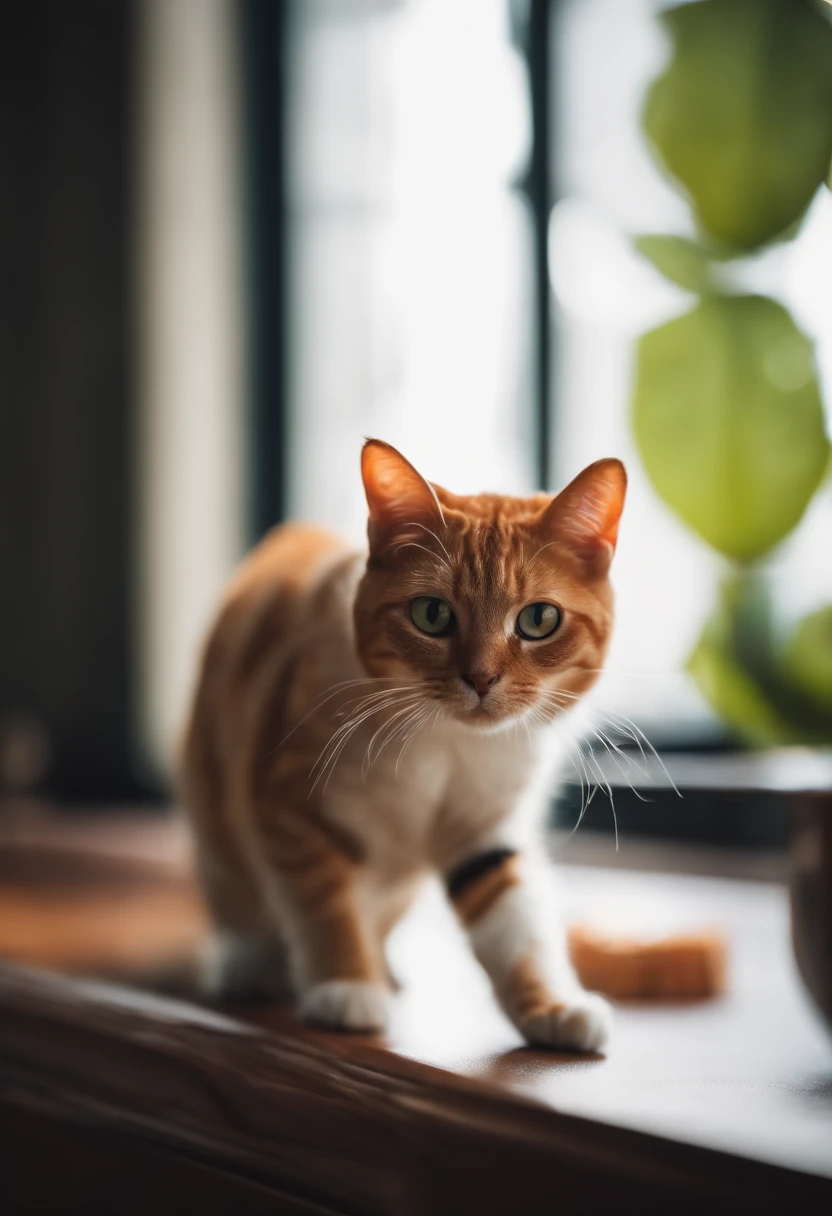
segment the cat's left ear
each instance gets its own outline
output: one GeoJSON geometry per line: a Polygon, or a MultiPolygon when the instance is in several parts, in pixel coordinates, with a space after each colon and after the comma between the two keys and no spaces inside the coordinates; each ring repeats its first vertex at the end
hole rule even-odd
{"type": "Polygon", "coordinates": [[[611,458],[598,461],[584,469],[547,507],[542,518],[542,530],[575,548],[584,556],[594,560],[608,563],[612,558],[616,545],[620,518],[623,510],[627,484],[626,470],[620,460],[611,458]]]}
{"type": "Polygon", "coordinates": [[[424,528],[436,528],[437,522],[444,523],[441,507],[434,490],[415,468],[392,446],[380,440],[367,439],[362,450],[362,476],[369,509],[368,535],[371,548],[396,540],[419,540],[424,534],[424,528]]]}

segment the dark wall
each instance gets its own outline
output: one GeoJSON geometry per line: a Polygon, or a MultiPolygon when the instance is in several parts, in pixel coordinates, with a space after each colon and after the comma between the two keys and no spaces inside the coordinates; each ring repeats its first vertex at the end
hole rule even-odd
{"type": "Polygon", "coordinates": [[[116,797],[138,792],[130,755],[132,499],[130,455],[135,383],[131,363],[131,216],[133,148],[132,84],[135,6],[127,0],[19,0],[4,6],[0,56],[0,145],[2,160],[0,222],[0,784],[35,785],[65,797],[116,797]]]}

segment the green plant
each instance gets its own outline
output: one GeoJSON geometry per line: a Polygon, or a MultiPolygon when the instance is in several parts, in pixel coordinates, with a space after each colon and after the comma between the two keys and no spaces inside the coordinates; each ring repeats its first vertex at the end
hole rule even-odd
{"type": "MultiPolygon", "coordinates": [[[[661,15],[673,46],[669,65],[648,91],[643,118],[645,133],[662,166],[690,201],[699,239],[664,234],[638,237],[635,245],[663,275],[700,298],[689,312],[642,336],[637,351],[631,422],[640,454],[654,489],[678,516],[726,559],[727,567],[717,606],[690,659],[688,668],[714,709],[752,744],[832,741],[832,606],[810,615],[785,638],[776,629],[762,562],[797,525],[829,469],[830,450],[810,342],[781,304],[763,296],[733,293],[724,267],[772,242],[793,239],[817,190],[829,179],[832,160],[832,26],[812,0],[694,0],[661,15]]],[[[832,541],[824,560],[832,562],[832,541]]]]}

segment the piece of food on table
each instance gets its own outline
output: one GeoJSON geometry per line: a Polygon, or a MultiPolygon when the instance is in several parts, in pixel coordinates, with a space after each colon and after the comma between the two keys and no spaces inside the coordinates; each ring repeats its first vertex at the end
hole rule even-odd
{"type": "Polygon", "coordinates": [[[617,999],[665,999],[688,1000],[712,997],[723,991],[726,977],[727,953],[725,938],[717,929],[650,940],[614,937],[584,926],[573,926],[569,932],[569,947],[572,960],[582,984],[587,988],[617,999]]]}

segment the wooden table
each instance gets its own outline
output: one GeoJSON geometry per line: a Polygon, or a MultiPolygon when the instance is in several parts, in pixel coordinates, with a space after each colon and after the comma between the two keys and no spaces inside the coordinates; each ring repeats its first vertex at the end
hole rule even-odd
{"type": "Polygon", "coordinates": [[[58,831],[51,820],[12,828],[0,818],[0,955],[16,961],[0,964],[0,1198],[6,1185],[12,1211],[188,1211],[401,1213],[599,1211],[609,1206],[680,1212],[832,1211],[832,1041],[808,1005],[791,962],[785,892],[779,884],[619,869],[607,854],[604,868],[564,864],[559,871],[565,911],[573,921],[658,932],[691,926],[722,925],[730,940],[730,988],[723,998],[694,1006],[622,1006],[607,1056],[571,1057],[526,1049],[498,1010],[437,890],[431,890],[391,943],[392,966],[403,982],[388,1042],[301,1029],[288,1010],[208,1010],[196,1003],[186,964],[205,922],[175,830],[166,822],[78,824],[58,831]],[[164,980],[174,997],[134,986],[164,980]]]}

